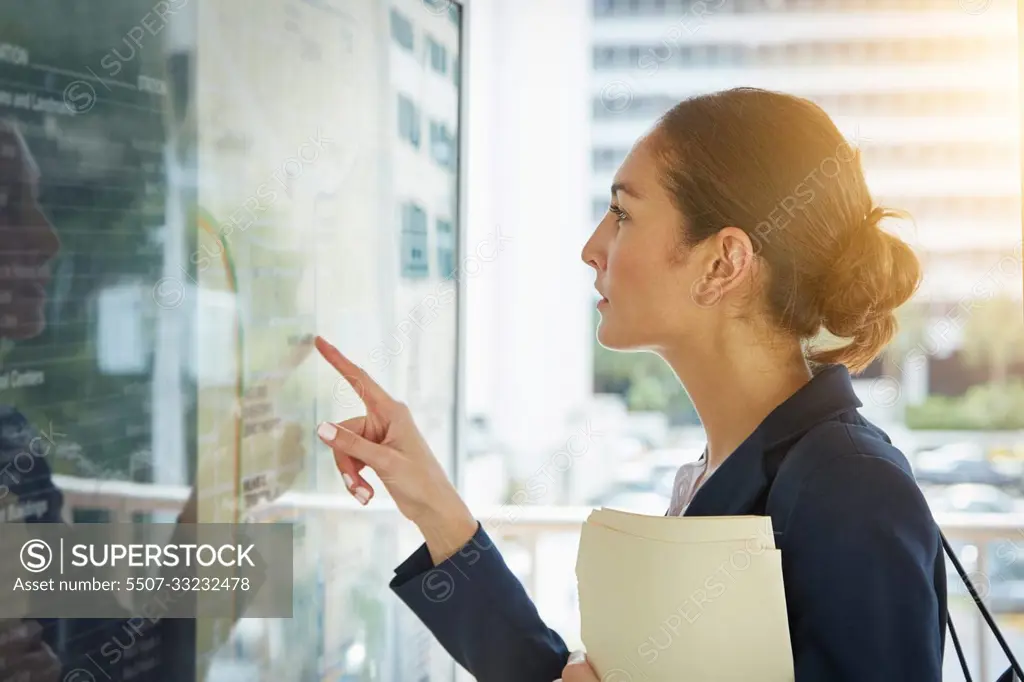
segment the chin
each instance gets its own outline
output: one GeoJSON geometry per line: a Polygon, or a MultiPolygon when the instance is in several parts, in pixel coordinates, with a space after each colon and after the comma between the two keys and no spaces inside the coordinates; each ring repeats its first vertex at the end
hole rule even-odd
{"type": "Polygon", "coordinates": [[[613,325],[609,325],[603,318],[597,327],[597,340],[603,346],[611,350],[629,350],[637,346],[636,340],[629,337],[629,335],[623,334],[613,325]]]}

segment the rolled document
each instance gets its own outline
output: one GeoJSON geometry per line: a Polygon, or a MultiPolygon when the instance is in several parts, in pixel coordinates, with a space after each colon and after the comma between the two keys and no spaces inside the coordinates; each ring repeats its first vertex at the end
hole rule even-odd
{"type": "Polygon", "coordinates": [[[794,674],[781,565],[769,517],[653,517],[603,509],[593,511],[583,528],[576,568],[579,593],[582,639],[590,662],[603,682],[793,682],[794,674]]]}

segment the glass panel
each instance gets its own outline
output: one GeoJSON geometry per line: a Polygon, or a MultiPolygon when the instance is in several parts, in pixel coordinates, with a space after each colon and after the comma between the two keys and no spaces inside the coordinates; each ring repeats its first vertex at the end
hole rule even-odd
{"type": "MultiPolygon", "coordinates": [[[[454,665],[387,588],[393,567],[420,543],[374,477],[376,513],[364,509],[345,490],[329,452],[314,435],[315,424],[362,415],[359,398],[309,347],[313,334],[326,336],[411,410],[430,447],[450,472],[454,462],[457,302],[452,274],[461,227],[458,205],[459,80],[438,65],[460,57],[460,5],[446,0],[433,12],[419,0],[266,0],[256,10],[248,0],[109,0],[87,7],[71,0],[11,0],[0,7],[0,469],[18,476],[0,481],[0,515],[6,523],[188,520],[293,524],[295,537],[293,618],[169,621],[128,655],[124,620],[43,620],[43,639],[60,659],[64,674],[78,668],[99,680],[452,680],[454,665]],[[417,34],[431,34],[431,60],[421,65],[407,57],[417,34]],[[421,112],[438,126],[431,154],[419,148],[421,112]],[[432,298],[429,324],[415,324],[432,298]]],[[[2,596],[0,619],[11,618],[19,605],[2,596]]],[[[20,671],[3,657],[0,679],[20,671]]],[[[126,617],[140,605],[124,601],[126,617]]]]}

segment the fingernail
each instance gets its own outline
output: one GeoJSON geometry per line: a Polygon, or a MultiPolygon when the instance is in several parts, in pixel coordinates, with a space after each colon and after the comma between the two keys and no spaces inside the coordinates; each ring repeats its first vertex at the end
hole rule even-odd
{"type": "Polygon", "coordinates": [[[317,432],[321,439],[328,441],[333,441],[337,434],[337,429],[332,423],[324,422],[318,426],[317,432]]]}
{"type": "Polygon", "coordinates": [[[370,491],[363,487],[358,487],[354,489],[354,494],[357,499],[362,505],[366,505],[370,498],[370,491]]]}
{"type": "Polygon", "coordinates": [[[346,488],[351,489],[354,482],[351,476],[350,477],[347,473],[343,473],[342,476],[346,488]]]}

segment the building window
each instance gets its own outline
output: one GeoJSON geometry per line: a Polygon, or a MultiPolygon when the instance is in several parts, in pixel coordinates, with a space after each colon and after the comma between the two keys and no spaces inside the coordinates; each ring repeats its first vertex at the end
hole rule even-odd
{"type": "Polygon", "coordinates": [[[454,134],[450,132],[445,124],[441,122],[430,121],[430,148],[432,158],[441,166],[452,170],[456,170],[456,144],[454,134]]]}
{"type": "Polygon", "coordinates": [[[447,75],[447,51],[444,45],[438,42],[432,37],[428,35],[427,40],[429,55],[430,66],[436,72],[442,75],[447,75]]]}
{"type": "MultiPolygon", "coordinates": [[[[647,69],[652,66],[678,68],[732,67],[753,64],[760,66],[796,66],[800,65],[849,64],[915,63],[962,59],[964,54],[975,57],[985,54],[983,47],[961,41],[948,41],[941,43],[919,40],[877,40],[873,41],[853,40],[826,42],[818,40],[797,40],[776,44],[751,45],[739,42],[731,42],[710,44],[694,43],[663,38],[660,42],[648,44],[597,44],[593,46],[591,60],[594,69],[638,68],[647,69]]],[[[1012,54],[1012,49],[1004,49],[1003,55],[1012,54]]]]}
{"type": "Polygon", "coordinates": [[[452,221],[437,219],[436,224],[437,246],[437,262],[438,272],[443,279],[450,279],[456,276],[455,259],[455,241],[452,221]]]}
{"type": "Polygon", "coordinates": [[[410,52],[414,50],[414,30],[411,21],[404,16],[395,8],[391,8],[390,13],[390,25],[391,35],[395,42],[410,52]]]}
{"type": "Polygon", "coordinates": [[[401,211],[401,225],[402,229],[401,240],[402,249],[401,260],[402,276],[411,279],[419,279],[427,277],[429,273],[427,235],[427,216],[425,210],[413,201],[403,203],[401,211]]]}
{"type": "Polygon", "coordinates": [[[610,46],[595,46],[593,49],[593,65],[594,69],[611,68],[615,66],[616,52],[615,48],[610,46]]]}
{"type": "Polygon", "coordinates": [[[665,95],[657,95],[653,96],[641,96],[630,99],[626,96],[618,97],[606,96],[594,97],[592,101],[592,114],[595,119],[606,119],[619,117],[625,119],[653,119],[669,110],[679,102],[678,98],[665,95]]]}
{"type": "MultiPolygon", "coordinates": [[[[665,16],[670,13],[675,14],[684,13],[698,15],[699,11],[692,9],[694,5],[702,0],[593,0],[593,12],[595,17],[622,16],[665,16]]],[[[720,3],[718,9],[722,8],[720,3]]]]}
{"type": "Polygon", "coordinates": [[[399,137],[408,141],[414,148],[418,149],[420,145],[421,132],[420,127],[420,118],[418,109],[411,99],[399,93],[398,98],[398,129],[399,137]]]}
{"type": "Polygon", "coordinates": [[[615,169],[623,160],[629,150],[623,148],[597,147],[592,150],[592,166],[594,171],[605,171],[615,169]]]}
{"type": "Polygon", "coordinates": [[[451,22],[458,28],[461,24],[461,14],[459,6],[452,2],[449,2],[448,11],[448,15],[451,22]]]}

